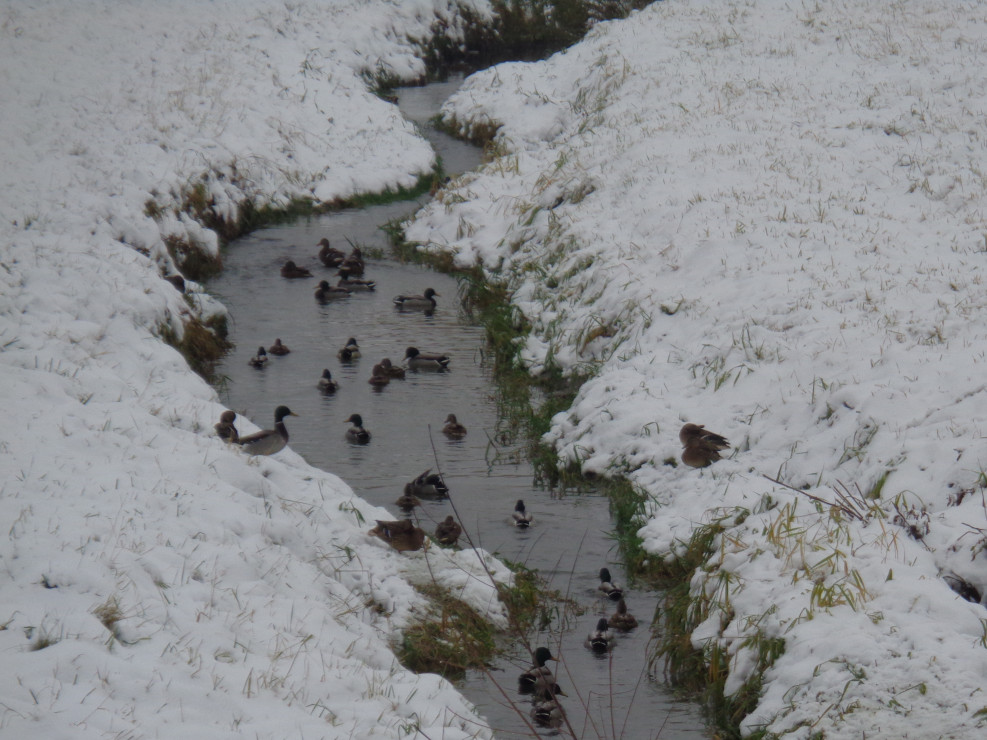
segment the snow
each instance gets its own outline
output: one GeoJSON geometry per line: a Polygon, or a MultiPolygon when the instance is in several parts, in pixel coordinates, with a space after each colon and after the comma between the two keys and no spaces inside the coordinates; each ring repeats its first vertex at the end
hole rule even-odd
{"type": "Polygon", "coordinates": [[[584,42],[543,62],[506,64],[473,75],[443,109],[447,121],[468,132],[499,124],[495,160],[460,179],[408,224],[408,238],[507,284],[532,328],[521,354],[530,370],[590,375],[570,409],[556,416],[548,438],[563,459],[596,474],[623,473],[650,495],[650,514],[639,533],[657,558],[681,555],[697,527],[718,523],[723,529],[691,584],[698,622],[692,644],[710,654],[715,644],[731,658],[725,692],[735,694],[755,669],[758,645],[782,638],[786,650],[765,673],[758,703],[741,727],[792,737],[980,738],[987,723],[987,559],[985,325],[985,87],[980,63],[987,50],[986,3],[734,0],[665,0],[620,21],[598,24],[584,42]],[[685,421],[704,424],[733,441],[730,457],[700,471],[678,465],[678,430],[685,421]],[[981,603],[971,603],[950,589],[943,576],[959,576],[980,591],[981,603]],[[828,502],[849,494],[862,519],[813,501],[794,487],[828,502]]]}
{"type": "MultiPolygon", "coordinates": [[[[214,392],[159,335],[164,326],[181,332],[181,317],[223,315],[224,308],[192,282],[186,297],[160,277],[176,270],[162,240],[174,236],[215,252],[219,238],[175,206],[200,183],[230,220],[248,200],[260,205],[308,195],[325,200],[412,183],[434,163],[430,148],[392,106],[368,93],[362,73],[379,69],[410,80],[424,71],[409,38],[425,38],[437,14],[456,27],[451,4],[444,0],[303,2],[248,0],[138,2],[41,0],[5,4],[0,13],[0,384],[5,423],[0,436],[0,731],[4,738],[189,737],[394,737],[421,734],[451,739],[492,736],[466,699],[438,675],[415,675],[398,665],[390,645],[427,605],[415,588],[436,580],[500,625],[506,618],[487,572],[473,552],[398,553],[366,532],[386,511],[363,502],[334,474],[310,467],[290,448],[270,458],[251,458],[219,441],[212,429],[223,408],[214,392]]],[[[272,424],[270,419],[239,419],[242,434],[272,424]]],[[[509,580],[506,568],[484,555],[494,580],[509,580]]]]}

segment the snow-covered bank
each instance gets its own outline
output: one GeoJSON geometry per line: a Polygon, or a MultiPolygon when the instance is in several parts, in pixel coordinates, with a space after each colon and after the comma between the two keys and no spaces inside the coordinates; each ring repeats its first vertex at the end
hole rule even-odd
{"type": "Polygon", "coordinates": [[[694,574],[695,647],[729,656],[728,695],[753,677],[759,646],[782,639],[786,651],[764,674],[763,693],[742,728],[795,737],[980,738],[987,723],[987,504],[985,498],[987,391],[984,379],[987,244],[984,57],[987,52],[987,4],[933,1],[792,3],[775,0],[666,0],[619,22],[600,24],[586,41],[542,63],[502,65],[474,76],[446,106],[446,116],[464,129],[502,125],[496,144],[503,154],[479,173],[465,176],[408,227],[407,237],[506,282],[533,328],[523,353],[534,373],[549,364],[595,373],[549,435],[562,457],[594,472],[626,473],[652,496],[652,516],[642,530],[648,549],[663,558],[681,552],[698,526],[715,522],[724,528],[705,567],[694,574]],[[685,421],[703,423],[733,440],[734,455],[704,471],[666,464],[679,456],[678,430],[685,421]],[[857,496],[862,520],[769,481],[767,475],[831,502],[841,490],[857,496]],[[976,589],[981,603],[966,601],[949,588],[944,575],[976,589]]]}
{"type": "MultiPolygon", "coordinates": [[[[439,551],[399,554],[366,533],[375,519],[392,517],[356,498],[344,482],[286,450],[271,458],[250,458],[219,441],[212,428],[222,410],[215,393],[157,334],[163,325],[181,331],[181,317],[223,313],[195,284],[185,296],[160,277],[174,269],[162,240],[174,236],[216,250],[217,237],[175,209],[190,188],[203,187],[220,215],[233,219],[246,198],[263,205],[306,195],[325,200],[412,183],[432,166],[432,151],[395,109],[367,92],[361,74],[381,70],[409,80],[423,73],[411,38],[425,38],[437,13],[454,29],[453,5],[445,0],[302,2],[250,0],[136,2],[39,0],[6,4],[0,12],[0,383],[5,423],[0,433],[0,657],[0,736],[17,738],[188,737],[401,737],[489,737],[466,700],[438,676],[412,674],[397,664],[388,644],[426,604],[414,587],[435,581],[496,621],[505,615],[475,554],[439,551]]],[[[239,419],[241,433],[272,424],[266,419],[239,419]]],[[[499,581],[510,575],[492,559],[488,564],[499,581]]]]}

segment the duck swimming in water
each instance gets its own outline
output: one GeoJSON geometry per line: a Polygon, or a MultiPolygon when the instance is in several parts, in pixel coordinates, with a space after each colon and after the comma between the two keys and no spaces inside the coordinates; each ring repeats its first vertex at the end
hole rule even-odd
{"type": "Polygon", "coordinates": [[[353,444],[367,444],[371,439],[371,435],[363,426],[363,422],[362,417],[358,414],[353,414],[344,422],[353,424],[346,432],[346,440],[353,444]]]}
{"type": "Polygon", "coordinates": [[[394,297],[392,301],[395,307],[401,310],[422,310],[431,311],[435,309],[437,304],[435,300],[435,296],[440,296],[431,288],[427,288],[423,295],[399,295],[394,297]]]}
{"type": "Polygon", "coordinates": [[[524,501],[519,499],[516,503],[512,516],[514,526],[518,528],[525,529],[529,527],[533,520],[532,515],[526,511],[524,501]]]}
{"type": "Polygon", "coordinates": [[[721,459],[720,452],[730,448],[730,444],[724,436],[705,430],[704,426],[691,423],[687,423],[681,429],[679,435],[680,441],[683,445],[681,456],[682,461],[688,466],[698,468],[706,467],[721,459]]]}
{"type": "Polygon", "coordinates": [[[260,368],[265,366],[268,360],[267,352],[263,346],[260,346],[255,356],[251,357],[248,361],[249,365],[260,368]]]}
{"type": "Polygon", "coordinates": [[[314,294],[316,300],[323,303],[333,300],[350,297],[351,293],[348,289],[337,286],[331,286],[327,281],[321,280],[314,294]]]}
{"type": "Polygon", "coordinates": [[[351,271],[347,269],[340,269],[338,274],[339,278],[337,286],[352,291],[374,291],[376,286],[375,281],[353,277],[351,271]]]}
{"type": "Polygon", "coordinates": [[[449,414],[446,419],[442,431],[444,435],[451,439],[462,439],[467,435],[467,431],[466,427],[458,422],[457,417],[453,414],[449,414]]]}
{"type": "Polygon", "coordinates": [[[604,567],[599,572],[600,583],[598,589],[609,599],[616,602],[622,598],[623,592],[621,588],[612,582],[610,571],[604,567]]]}
{"type": "Polygon", "coordinates": [[[320,391],[326,394],[330,394],[335,393],[338,389],[338,385],[337,381],[333,380],[329,369],[324,369],[321,376],[317,382],[317,386],[320,391]]]}
{"type": "Polygon", "coordinates": [[[405,360],[408,367],[414,370],[424,370],[443,371],[447,370],[450,360],[449,356],[438,354],[426,354],[421,352],[415,347],[407,347],[405,354],[405,360]]]}
{"type": "Polygon", "coordinates": [[[561,689],[558,684],[553,684],[545,693],[548,698],[544,698],[535,701],[530,711],[530,715],[535,724],[541,727],[556,728],[560,727],[564,721],[564,711],[556,696],[567,696],[561,689]]]}
{"type": "Polygon", "coordinates": [[[341,265],[345,258],[345,254],[341,251],[335,248],[331,247],[329,240],[323,237],[318,244],[320,248],[318,255],[319,260],[327,267],[332,268],[337,268],[341,265]]]}
{"type": "Polygon", "coordinates": [[[282,277],[289,278],[301,278],[312,277],[312,273],[308,269],[297,266],[292,260],[288,260],[282,267],[280,272],[282,277]]]}
{"type": "Polygon", "coordinates": [[[383,369],[386,375],[392,379],[403,379],[406,377],[406,373],[404,369],[398,366],[394,366],[389,358],[383,358],[380,363],[380,365],[383,369]]]}
{"type": "Polygon", "coordinates": [[[615,613],[609,617],[608,622],[612,628],[622,631],[627,631],[633,629],[638,626],[638,622],[634,616],[628,613],[626,604],[623,598],[618,600],[615,613]]]}
{"type": "Polygon", "coordinates": [[[288,354],[291,350],[281,342],[283,341],[279,338],[276,338],[275,342],[267,351],[271,354],[281,356],[288,354]]]}
{"type": "Polygon", "coordinates": [[[436,473],[432,474],[428,468],[427,470],[405,485],[405,491],[417,496],[429,498],[443,498],[448,496],[449,490],[440,474],[436,473]]]}
{"type": "Polygon", "coordinates": [[[389,384],[390,378],[385,372],[381,364],[378,364],[373,367],[371,376],[368,382],[377,389],[377,388],[381,388],[389,384]]]}
{"type": "Polygon", "coordinates": [[[273,429],[263,430],[239,439],[239,443],[244,451],[250,455],[272,455],[283,449],[288,444],[289,436],[284,420],[288,415],[297,416],[287,406],[281,405],[275,409],[275,424],[273,429]]]}
{"type": "Polygon", "coordinates": [[[597,653],[603,653],[609,651],[613,645],[614,635],[610,630],[607,618],[599,618],[595,629],[589,633],[584,643],[586,647],[597,653]]]}
{"type": "Polygon", "coordinates": [[[356,339],[352,337],[347,340],[346,345],[340,349],[337,355],[340,360],[344,362],[348,362],[360,358],[361,352],[356,339]]]}
{"type": "Polygon", "coordinates": [[[534,663],[531,668],[523,672],[518,678],[519,692],[528,694],[533,693],[537,690],[553,687],[555,683],[555,678],[552,669],[545,665],[548,660],[556,660],[547,647],[538,647],[533,654],[534,663]]]}

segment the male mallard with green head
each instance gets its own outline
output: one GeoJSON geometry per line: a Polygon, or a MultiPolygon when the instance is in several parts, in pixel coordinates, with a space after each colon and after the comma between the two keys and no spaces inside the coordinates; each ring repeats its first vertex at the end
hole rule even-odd
{"type": "Polygon", "coordinates": [[[691,423],[687,423],[681,429],[679,435],[680,441],[683,445],[682,460],[688,467],[703,468],[721,459],[719,452],[730,448],[729,442],[721,435],[705,430],[704,426],[691,423]]]}
{"type": "Polygon", "coordinates": [[[331,286],[327,281],[321,280],[314,294],[316,300],[322,303],[337,299],[346,298],[352,294],[348,289],[336,286],[331,286]]]}
{"type": "Polygon", "coordinates": [[[318,389],[325,394],[330,394],[335,393],[338,389],[338,383],[333,379],[329,369],[324,369],[317,383],[318,389]]]}
{"type": "Polygon", "coordinates": [[[529,527],[533,520],[532,515],[526,511],[525,505],[523,500],[518,499],[512,513],[512,519],[514,526],[521,529],[525,529],[529,527]]]}
{"type": "Polygon", "coordinates": [[[268,360],[267,352],[263,346],[261,346],[255,355],[248,360],[249,365],[259,368],[264,367],[268,360]]]}
{"type": "Polygon", "coordinates": [[[375,291],[376,283],[372,280],[363,279],[354,277],[349,269],[341,268],[338,273],[339,279],[336,286],[353,291],[375,291]]]}
{"type": "Polygon", "coordinates": [[[436,307],[435,297],[440,295],[432,288],[427,288],[423,295],[398,295],[393,298],[393,303],[395,307],[401,310],[418,310],[433,311],[436,307]]]}
{"type": "Polygon", "coordinates": [[[414,370],[422,370],[443,371],[447,370],[450,360],[449,356],[438,354],[428,354],[420,352],[416,347],[407,347],[405,354],[405,360],[408,367],[414,370]]]}
{"type": "Polygon", "coordinates": [[[449,490],[440,474],[436,473],[432,474],[428,468],[427,470],[405,485],[405,491],[417,496],[429,498],[443,498],[448,496],[449,490]]]}
{"type": "Polygon", "coordinates": [[[584,643],[585,646],[594,652],[601,653],[609,651],[613,645],[614,635],[610,630],[607,618],[600,618],[597,623],[596,628],[589,633],[584,643]]]}
{"type": "Polygon", "coordinates": [[[613,601],[617,601],[622,598],[623,593],[622,588],[615,584],[612,579],[609,569],[605,567],[600,569],[599,573],[600,583],[597,589],[602,592],[607,598],[613,601]]]}
{"type": "Polygon", "coordinates": [[[519,692],[524,693],[532,693],[540,688],[552,687],[555,683],[555,678],[552,669],[545,665],[548,660],[556,660],[547,647],[538,647],[533,654],[534,663],[531,668],[523,672],[518,678],[519,692]]]}
{"type": "Polygon", "coordinates": [[[346,345],[340,349],[337,355],[340,360],[344,362],[349,362],[361,357],[361,351],[356,339],[352,337],[347,340],[346,345]]]}
{"type": "Polygon", "coordinates": [[[369,531],[370,535],[377,537],[388,543],[395,549],[402,552],[407,551],[421,550],[426,540],[425,532],[420,528],[415,526],[411,520],[386,521],[376,520],[376,526],[369,531]]]}
{"type": "Polygon", "coordinates": [[[369,443],[371,436],[369,432],[363,427],[363,422],[362,417],[358,414],[353,414],[344,422],[353,424],[346,432],[346,438],[350,443],[363,445],[369,443]]]}
{"type": "Polygon", "coordinates": [[[565,715],[560,703],[556,697],[561,696],[567,696],[561,689],[558,684],[554,684],[544,692],[547,698],[536,700],[530,711],[530,715],[535,724],[541,727],[558,728],[563,724],[565,715]]]}
{"type": "Polygon", "coordinates": [[[250,455],[272,455],[283,449],[288,444],[289,436],[284,420],[288,415],[297,416],[286,406],[282,405],[277,407],[274,414],[275,424],[273,429],[263,430],[239,439],[239,443],[244,451],[250,455]]]}

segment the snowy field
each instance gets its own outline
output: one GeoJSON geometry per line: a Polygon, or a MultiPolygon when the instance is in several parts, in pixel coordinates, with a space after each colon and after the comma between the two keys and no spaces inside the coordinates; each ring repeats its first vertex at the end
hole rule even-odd
{"type": "MultiPolygon", "coordinates": [[[[404,671],[388,645],[425,605],[413,586],[437,582],[499,622],[505,616],[477,556],[438,550],[401,554],[366,534],[375,519],[392,517],[356,498],[343,480],[310,466],[288,449],[271,458],[250,458],[217,439],[212,428],[223,409],[214,391],[158,336],[163,326],[181,331],[181,316],[220,314],[224,310],[191,283],[188,300],[160,276],[174,270],[162,240],[173,236],[215,250],[217,239],[174,207],[201,182],[221,214],[235,219],[240,202],[283,203],[302,194],[328,199],[412,183],[432,166],[432,152],[393,107],[368,93],[360,72],[380,69],[410,80],[423,72],[408,37],[425,37],[437,12],[454,25],[446,0],[338,2],[39,0],[0,5],[0,395],[4,409],[0,449],[0,738],[308,738],[489,737],[467,701],[441,678],[404,671]]],[[[241,434],[271,426],[273,419],[239,419],[241,434]]],[[[501,565],[489,562],[497,580],[510,577],[501,565]]]]}
{"type": "Polygon", "coordinates": [[[666,0],[622,21],[599,25],[582,44],[541,63],[501,65],[471,77],[443,112],[465,132],[500,124],[497,159],[458,180],[409,227],[408,236],[426,249],[451,252],[460,266],[482,265],[492,279],[506,282],[533,328],[522,353],[534,373],[547,366],[594,374],[548,435],[563,459],[594,473],[625,473],[651,495],[651,516],[641,530],[647,549],[662,559],[683,551],[697,527],[720,525],[708,561],[692,578],[696,648],[729,657],[726,693],[738,692],[756,669],[759,650],[784,641],[784,652],[764,674],[760,700],[742,728],[795,738],[983,738],[987,729],[987,375],[987,222],[987,3],[914,1],[666,0]],[[687,421],[704,424],[732,440],[729,458],[701,471],[678,464],[678,429],[687,421]],[[963,583],[969,601],[949,587],[963,583]]]}

